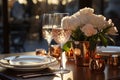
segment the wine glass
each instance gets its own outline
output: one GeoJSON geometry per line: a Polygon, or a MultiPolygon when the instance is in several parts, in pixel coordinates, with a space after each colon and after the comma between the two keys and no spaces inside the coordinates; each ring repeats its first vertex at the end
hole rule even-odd
{"type": "MultiPolygon", "coordinates": [[[[54,20],[52,32],[53,39],[54,39],[56,43],[60,44],[61,48],[62,50],[62,48],[65,42],[66,43],[68,41],[71,33],[70,29],[68,29],[62,26],[61,23],[62,18],[69,15],[68,13],[54,13],[54,20]]],[[[63,61],[63,54],[65,54],[61,51],[61,55],[60,58],[61,56],[60,65],[60,70],[62,71],[66,71],[65,67],[64,67],[63,63],[62,59],[63,61]]]]}
{"type": "Polygon", "coordinates": [[[43,13],[42,24],[42,31],[44,39],[46,39],[48,43],[48,51],[51,52],[50,50],[50,46],[52,39],[52,29],[53,25],[52,27],[53,23],[53,14],[45,13],[44,15],[43,13]]]}

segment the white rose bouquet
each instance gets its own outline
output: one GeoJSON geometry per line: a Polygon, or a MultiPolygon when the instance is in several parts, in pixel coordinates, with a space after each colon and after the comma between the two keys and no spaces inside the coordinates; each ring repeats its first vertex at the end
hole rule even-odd
{"type": "Polygon", "coordinates": [[[71,38],[76,41],[89,41],[90,43],[90,49],[93,50],[98,42],[99,41],[105,46],[109,45],[108,44],[108,39],[110,39],[111,41],[112,37],[111,39],[109,35],[116,35],[117,30],[113,23],[112,24],[112,20],[111,19],[107,20],[106,19],[104,16],[100,15],[98,15],[94,14],[94,10],[91,8],[84,8],[82,9],[81,9],[77,12],[74,14],[70,16],[67,16],[62,19],[62,21],[61,25],[64,27],[66,27],[72,30],[72,33],[71,38]]]}

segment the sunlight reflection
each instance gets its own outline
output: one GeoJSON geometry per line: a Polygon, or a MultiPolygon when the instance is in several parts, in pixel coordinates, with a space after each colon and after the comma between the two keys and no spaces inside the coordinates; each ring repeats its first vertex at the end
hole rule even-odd
{"type": "Polygon", "coordinates": [[[21,4],[27,4],[27,1],[25,0],[19,0],[17,1],[21,4]]]}
{"type": "Polygon", "coordinates": [[[55,5],[59,4],[59,0],[48,0],[48,4],[57,4],[55,5]]]}
{"type": "MultiPolygon", "coordinates": [[[[32,0],[34,4],[37,4],[37,2],[46,2],[47,1],[48,4],[51,4],[58,5],[60,1],[61,0],[32,0]]],[[[62,4],[64,5],[71,2],[72,1],[74,0],[62,0],[62,4]]],[[[27,4],[27,1],[25,0],[18,0],[19,2],[19,3],[23,4],[27,4]]],[[[10,1],[12,0],[8,0],[10,1]]]]}
{"type": "Polygon", "coordinates": [[[40,18],[39,15],[36,15],[35,18],[38,19],[40,18]]]}
{"type": "Polygon", "coordinates": [[[64,74],[56,74],[60,77],[54,77],[53,80],[73,80],[73,72],[71,70],[70,73],[64,74]]]}
{"type": "Polygon", "coordinates": [[[37,0],[32,0],[34,4],[37,4],[37,0]]]}

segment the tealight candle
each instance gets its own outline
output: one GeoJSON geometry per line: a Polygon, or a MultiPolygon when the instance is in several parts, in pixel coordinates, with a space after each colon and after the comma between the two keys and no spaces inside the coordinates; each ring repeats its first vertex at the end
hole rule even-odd
{"type": "Polygon", "coordinates": [[[44,49],[36,49],[36,55],[46,55],[46,50],[44,49]]]}
{"type": "Polygon", "coordinates": [[[75,48],[74,50],[74,54],[77,55],[81,55],[81,50],[79,48],[75,48]]]}

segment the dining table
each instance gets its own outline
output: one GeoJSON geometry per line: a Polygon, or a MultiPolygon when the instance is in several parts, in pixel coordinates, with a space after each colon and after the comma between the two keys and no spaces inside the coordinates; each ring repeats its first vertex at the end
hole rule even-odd
{"type": "MultiPolygon", "coordinates": [[[[117,66],[111,66],[107,64],[105,66],[105,70],[102,72],[94,72],[89,69],[89,67],[87,67],[79,66],[75,64],[75,60],[73,59],[69,59],[71,60],[67,60],[66,65],[66,69],[70,71],[69,72],[63,73],[59,73],[52,75],[39,75],[35,77],[24,77],[21,75],[25,75],[29,76],[32,72],[34,76],[34,74],[36,74],[46,72],[53,69],[56,70],[58,69],[60,64],[58,60],[58,63],[54,65],[52,65],[49,67],[41,70],[33,71],[19,71],[11,69],[3,68],[5,67],[0,67],[0,80],[120,80],[120,68],[119,66],[115,67],[117,66]]],[[[31,52],[16,53],[4,54],[0,54],[0,59],[11,56],[27,55],[35,55],[37,54],[33,51],[31,52]]]]}

